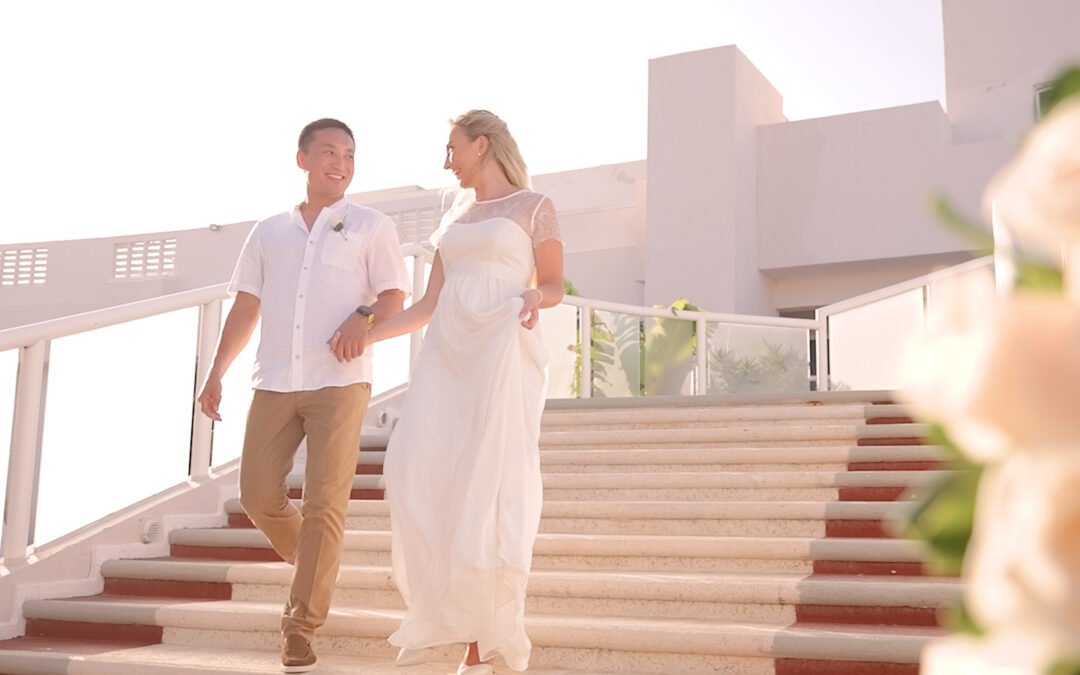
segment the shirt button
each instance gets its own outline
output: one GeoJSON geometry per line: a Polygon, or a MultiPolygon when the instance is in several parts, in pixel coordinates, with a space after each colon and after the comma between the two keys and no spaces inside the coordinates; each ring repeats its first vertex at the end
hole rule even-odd
{"type": "Polygon", "coordinates": [[[300,329],[301,327],[301,325],[296,325],[296,329],[300,329]]]}
{"type": "Polygon", "coordinates": [[[305,296],[302,294],[301,294],[297,297],[300,299],[301,299],[305,296]]]}
{"type": "Polygon", "coordinates": [[[300,355],[295,355],[294,359],[298,360],[300,359],[300,355]]]}
{"type": "Polygon", "coordinates": [[[304,270],[308,270],[308,266],[304,266],[303,268],[304,270]]]}

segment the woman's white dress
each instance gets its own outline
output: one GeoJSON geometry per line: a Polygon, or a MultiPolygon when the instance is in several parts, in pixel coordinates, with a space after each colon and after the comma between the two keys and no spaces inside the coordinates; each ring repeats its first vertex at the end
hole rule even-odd
{"type": "Polygon", "coordinates": [[[546,354],[537,327],[530,331],[521,326],[522,294],[534,275],[533,245],[560,235],[553,205],[545,196],[524,189],[501,199],[473,202],[441,228],[436,237],[444,272],[444,283],[414,371],[402,413],[389,442],[384,471],[391,516],[393,577],[408,607],[400,627],[389,639],[396,646],[414,648],[477,641],[482,660],[501,655],[510,668],[526,670],[532,645],[524,629],[525,590],[543,502],[538,446],[540,419],[544,403],[546,354]]]}

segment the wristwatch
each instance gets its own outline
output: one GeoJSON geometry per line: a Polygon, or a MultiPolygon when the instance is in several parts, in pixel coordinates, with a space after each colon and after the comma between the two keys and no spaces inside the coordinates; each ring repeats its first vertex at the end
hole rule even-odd
{"type": "Polygon", "coordinates": [[[374,313],[374,309],[367,305],[361,305],[356,308],[355,312],[362,316],[367,317],[371,317],[374,313]]]}

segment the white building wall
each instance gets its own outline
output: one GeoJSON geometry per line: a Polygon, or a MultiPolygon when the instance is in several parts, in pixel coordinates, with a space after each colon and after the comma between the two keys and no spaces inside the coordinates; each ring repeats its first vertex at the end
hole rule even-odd
{"type": "Polygon", "coordinates": [[[1034,91],[1036,87],[1053,79],[1064,67],[1080,63],[1080,42],[1077,38],[1077,28],[1080,24],[1080,2],[1068,0],[942,0],[946,70],[947,105],[949,116],[956,128],[956,142],[998,139],[1017,141],[1032,124],[1035,110],[1034,91]]]}

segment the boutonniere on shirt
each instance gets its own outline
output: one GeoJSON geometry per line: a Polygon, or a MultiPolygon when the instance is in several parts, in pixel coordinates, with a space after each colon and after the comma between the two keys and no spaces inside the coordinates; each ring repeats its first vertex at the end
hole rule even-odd
{"type": "Polygon", "coordinates": [[[343,240],[347,241],[348,239],[346,231],[344,229],[344,222],[342,218],[338,218],[337,222],[332,226],[332,230],[338,233],[342,236],[343,240]]]}

